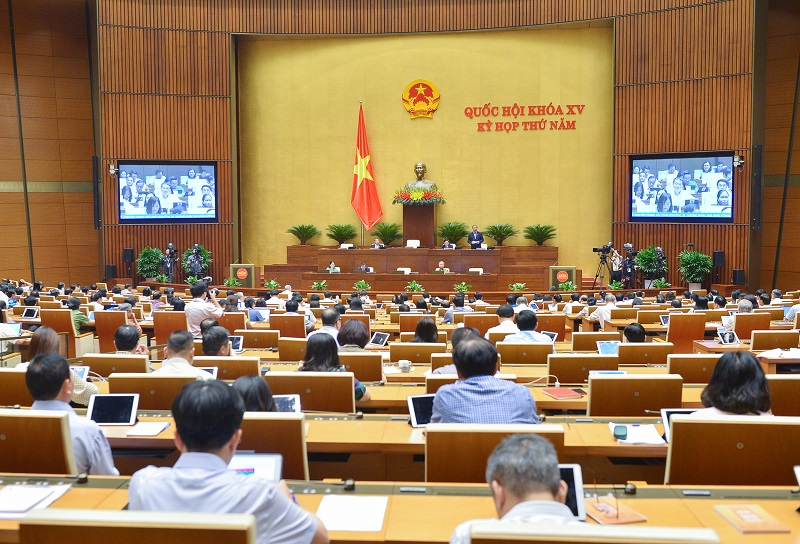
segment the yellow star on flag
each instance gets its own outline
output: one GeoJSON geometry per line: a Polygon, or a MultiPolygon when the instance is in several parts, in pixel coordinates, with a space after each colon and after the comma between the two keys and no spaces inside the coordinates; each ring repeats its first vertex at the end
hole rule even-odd
{"type": "Polygon", "coordinates": [[[370,156],[362,157],[360,150],[357,150],[357,159],[356,163],[354,167],[354,173],[357,177],[359,186],[364,179],[373,180],[373,179],[368,169],[368,167],[370,160],[370,156]]]}

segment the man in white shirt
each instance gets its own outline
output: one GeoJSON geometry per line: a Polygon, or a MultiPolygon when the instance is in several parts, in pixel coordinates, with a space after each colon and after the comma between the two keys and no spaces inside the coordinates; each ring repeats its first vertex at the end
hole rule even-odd
{"type": "Polygon", "coordinates": [[[314,514],[305,511],[292,501],[292,494],[284,481],[276,483],[256,473],[244,478],[227,468],[242,437],[241,424],[244,412],[244,402],[239,394],[222,381],[188,383],[176,397],[171,408],[175,423],[175,445],[182,454],[173,467],[147,467],[135,473],[131,479],[128,491],[130,510],[252,514],[255,519],[257,544],[327,544],[329,540],[325,526],[314,514]]]}
{"type": "Polygon", "coordinates": [[[338,335],[341,324],[341,314],[336,310],[332,308],[328,308],[322,311],[321,316],[323,326],[317,330],[308,334],[309,338],[316,334],[327,334],[331,336],[337,344],[337,348],[342,348],[338,341],[338,335]]]}
{"type": "Polygon", "coordinates": [[[475,301],[472,306],[487,306],[490,304],[483,300],[483,296],[482,292],[476,292],[474,296],[475,297],[475,301]]]}
{"type": "Polygon", "coordinates": [[[528,305],[528,301],[526,297],[518,297],[515,304],[514,308],[514,312],[517,314],[524,310],[532,311],[535,312],[536,305],[532,306],[534,307],[528,305]]]}
{"type": "Polygon", "coordinates": [[[306,331],[307,332],[314,330],[316,319],[310,311],[306,311],[302,314],[299,313],[299,303],[295,300],[290,300],[286,302],[286,311],[284,315],[304,315],[304,320],[306,331]]]}
{"type": "Polygon", "coordinates": [[[503,342],[508,343],[553,343],[549,337],[537,331],[538,323],[538,318],[536,314],[529,310],[524,310],[516,315],[516,322],[519,332],[508,335],[504,338],[503,342]]]}
{"type": "Polygon", "coordinates": [[[272,307],[285,308],[285,301],[279,297],[279,292],[276,290],[271,290],[269,298],[266,299],[265,302],[266,305],[272,307]]]}
{"type": "Polygon", "coordinates": [[[217,318],[222,316],[223,310],[216,298],[213,291],[209,290],[204,281],[198,281],[190,287],[190,290],[193,300],[185,306],[185,312],[188,330],[194,338],[202,338],[202,332],[200,328],[200,323],[205,319],[210,317],[217,318]]]}
{"type": "Polygon", "coordinates": [[[597,309],[586,317],[589,322],[598,323],[601,329],[604,327],[605,321],[610,320],[610,313],[612,309],[616,309],[616,298],[612,293],[605,296],[605,304],[597,307],[597,309]]]}
{"type": "Polygon", "coordinates": [[[551,443],[546,439],[534,434],[518,434],[507,437],[495,449],[487,462],[486,479],[491,489],[494,503],[499,519],[472,520],[459,525],[452,534],[449,544],[469,544],[471,525],[476,522],[521,523],[560,525],[579,523],[565,503],[569,486],[560,478],[557,455],[551,443]]]}
{"type": "Polygon", "coordinates": [[[498,317],[499,323],[497,326],[489,328],[484,336],[488,341],[490,333],[498,332],[515,333],[520,332],[514,320],[514,308],[507,304],[503,304],[495,311],[498,317]]]}
{"type": "Polygon", "coordinates": [[[783,292],[779,289],[773,289],[771,293],[771,298],[770,305],[777,306],[785,305],[786,304],[782,299],[783,292]]]}
{"type": "Polygon", "coordinates": [[[457,312],[459,313],[468,312],[473,312],[472,307],[464,307],[465,300],[463,294],[457,294],[453,299],[453,306],[446,311],[442,320],[443,324],[453,323],[454,319],[453,314],[457,312]]]}
{"type": "Polygon", "coordinates": [[[194,343],[194,338],[186,331],[175,331],[170,336],[164,351],[165,358],[162,362],[161,367],[153,372],[152,375],[172,375],[176,374],[189,375],[193,375],[202,380],[209,380],[213,379],[211,374],[199,368],[191,366],[195,352],[194,343]]]}
{"type": "Polygon", "coordinates": [[[31,407],[34,410],[62,411],[67,413],[71,436],[73,453],[78,472],[96,475],[107,475],[116,476],[120,474],[115,467],[109,444],[99,426],[94,422],[77,414],[68,403],[73,397],[73,383],[68,361],[59,353],[46,353],[35,356],[28,366],[25,377],[26,385],[34,401],[31,407]]]}

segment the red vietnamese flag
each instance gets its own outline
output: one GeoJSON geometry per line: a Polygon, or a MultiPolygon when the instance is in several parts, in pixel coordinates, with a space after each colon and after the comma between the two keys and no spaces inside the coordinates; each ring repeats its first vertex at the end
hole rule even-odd
{"type": "Polygon", "coordinates": [[[363,112],[363,106],[360,105],[355,158],[354,163],[354,173],[351,200],[351,205],[366,229],[370,229],[382,218],[383,214],[379,201],[371,163],[363,112]]]}

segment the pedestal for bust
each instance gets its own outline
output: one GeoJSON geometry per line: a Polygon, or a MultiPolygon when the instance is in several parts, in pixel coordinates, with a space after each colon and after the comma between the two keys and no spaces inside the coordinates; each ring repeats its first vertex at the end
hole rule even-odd
{"type": "Polygon", "coordinates": [[[435,234],[436,225],[435,216],[436,205],[431,204],[429,205],[403,205],[403,245],[406,245],[407,240],[420,240],[420,245],[430,248],[436,247],[435,234]]]}

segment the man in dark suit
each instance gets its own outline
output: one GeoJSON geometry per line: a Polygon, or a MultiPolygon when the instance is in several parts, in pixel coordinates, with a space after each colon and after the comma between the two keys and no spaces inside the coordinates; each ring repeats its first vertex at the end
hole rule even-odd
{"type": "Polygon", "coordinates": [[[455,249],[456,247],[456,245],[448,240],[446,239],[442,245],[441,244],[441,249],[455,249]]]}
{"type": "Polygon", "coordinates": [[[484,238],[481,232],[478,231],[477,225],[472,225],[472,232],[469,233],[468,238],[468,242],[470,245],[471,249],[480,249],[482,244],[484,243],[484,238]]]}
{"type": "Polygon", "coordinates": [[[385,248],[384,244],[381,243],[380,239],[376,237],[373,242],[373,244],[369,247],[372,249],[383,249],[385,248]]]}

